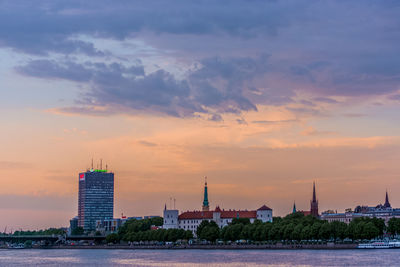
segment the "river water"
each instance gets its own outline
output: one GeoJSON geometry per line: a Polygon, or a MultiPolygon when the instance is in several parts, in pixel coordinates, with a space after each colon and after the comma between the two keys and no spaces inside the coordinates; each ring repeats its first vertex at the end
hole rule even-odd
{"type": "Polygon", "coordinates": [[[23,249],[19,250],[0,250],[0,266],[113,266],[200,266],[295,266],[400,266],[400,249],[384,250],[264,250],[119,250],[115,249],[103,250],[98,249],[68,250],[34,250],[23,249]]]}

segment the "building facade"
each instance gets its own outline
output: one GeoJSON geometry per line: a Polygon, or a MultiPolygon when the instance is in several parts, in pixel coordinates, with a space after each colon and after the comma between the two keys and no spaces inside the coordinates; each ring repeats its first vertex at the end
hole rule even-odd
{"type": "Polygon", "coordinates": [[[163,214],[164,218],[163,229],[183,229],[192,231],[193,235],[196,236],[196,230],[203,220],[213,221],[221,228],[230,224],[234,218],[248,218],[252,224],[257,219],[263,222],[272,222],[273,218],[272,209],[264,205],[256,210],[226,210],[222,209],[218,206],[213,210],[209,210],[208,194],[207,181],[204,188],[204,199],[201,211],[187,211],[180,214],[178,210],[168,210],[165,205],[163,214]]]}
{"type": "Polygon", "coordinates": [[[116,218],[112,219],[96,220],[96,231],[97,231],[103,234],[107,234],[115,232],[128,220],[126,219],[125,219],[116,218]]]}
{"type": "Polygon", "coordinates": [[[79,174],[79,185],[78,208],[78,226],[82,227],[86,231],[92,231],[96,229],[96,220],[102,220],[113,219],[114,207],[114,173],[109,172],[106,170],[94,170],[92,169],[79,174]]]}
{"type": "Polygon", "coordinates": [[[326,220],[330,222],[335,221],[339,221],[349,223],[356,218],[365,217],[374,218],[379,218],[384,220],[387,225],[389,219],[395,217],[400,218],[400,208],[392,208],[389,199],[387,191],[385,197],[385,204],[380,204],[376,206],[358,206],[352,211],[350,209],[344,213],[330,212],[323,212],[320,219],[326,220]]]}

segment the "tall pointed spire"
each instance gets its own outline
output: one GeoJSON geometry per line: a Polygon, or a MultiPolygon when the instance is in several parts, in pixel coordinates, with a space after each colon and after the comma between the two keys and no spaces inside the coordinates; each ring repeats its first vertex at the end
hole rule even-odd
{"type": "Polygon", "coordinates": [[[296,205],[294,201],[293,208],[292,214],[293,212],[293,214],[297,212],[296,207],[296,205]]]}
{"type": "Polygon", "coordinates": [[[315,184],[315,180],[313,183],[313,196],[312,201],[315,202],[316,202],[316,195],[315,184]]]}
{"type": "Polygon", "coordinates": [[[316,197],[315,180],[313,183],[313,193],[312,200],[310,202],[311,209],[310,211],[311,215],[315,217],[319,217],[318,206],[318,201],[316,197]]]}
{"type": "Polygon", "coordinates": [[[386,189],[386,193],[384,207],[387,208],[391,208],[391,206],[389,202],[388,193],[386,189]]]}
{"type": "Polygon", "coordinates": [[[204,193],[204,197],[202,209],[204,211],[209,211],[209,207],[208,194],[207,181],[207,177],[205,177],[205,182],[204,193]]]}

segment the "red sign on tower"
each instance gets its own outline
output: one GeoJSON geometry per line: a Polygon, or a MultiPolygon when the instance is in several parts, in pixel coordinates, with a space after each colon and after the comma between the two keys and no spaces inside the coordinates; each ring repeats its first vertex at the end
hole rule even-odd
{"type": "Polygon", "coordinates": [[[79,180],[82,181],[80,180],[85,180],[85,173],[84,175],[83,173],[79,175],[79,180]]]}

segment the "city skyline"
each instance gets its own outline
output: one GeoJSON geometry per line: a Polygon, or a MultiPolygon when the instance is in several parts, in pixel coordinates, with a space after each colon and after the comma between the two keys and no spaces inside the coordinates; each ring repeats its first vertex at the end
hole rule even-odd
{"type": "Polygon", "coordinates": [[[208,176],[210,210],[218,205],[225,208],[256,209],[266,202],[274,211],[274,216],[284,216],[292,211],[294,200],[298,210],[309,210],[311,196],[310,185],[314,180],[317,186],[319,211],[353,208],[358,205],[375,205],[383,201],[382,196],[388,190],[392,207],[400,207],[400,142],[400,75],[399,44],[400,6],[398,1],[295,1],[184,1],[180,0],[116,2],[110,7],[109,1],[16,1],[6,0],[0,2],[0,23],[7,26],[0,30],[0,122],[2,126],[0,133],[0,228],[29,229],[67,226],[78,205],[78,174],[91,166],[90,160],[103,161],[115,175],[114,198],[114,216],[161,215],[164,203],[173,197],[179,210],[198,209],[203,197],[204,176],[208,176]]]}

